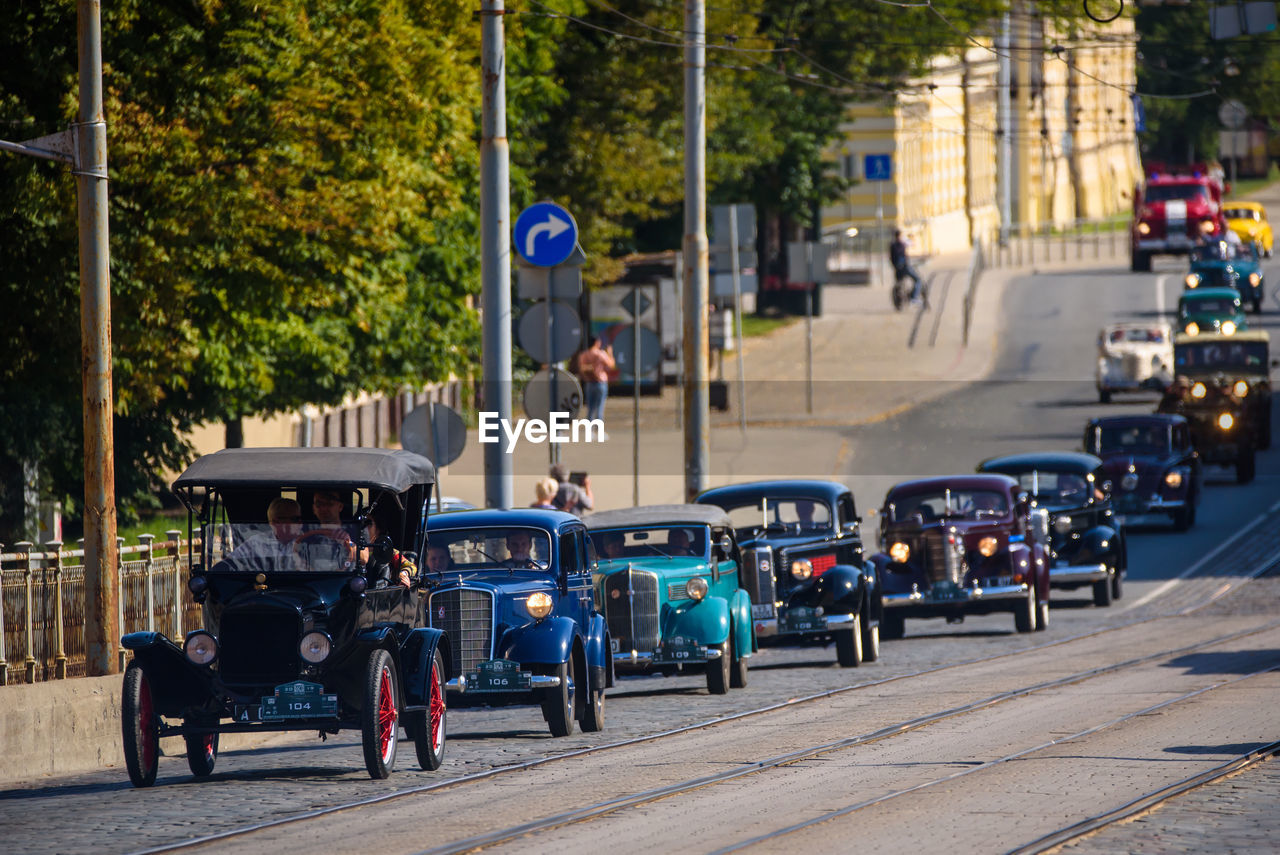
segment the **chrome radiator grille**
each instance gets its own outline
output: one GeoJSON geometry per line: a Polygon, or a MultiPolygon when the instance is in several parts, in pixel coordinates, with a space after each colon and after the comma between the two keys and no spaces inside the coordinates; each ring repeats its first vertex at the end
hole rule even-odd
{"type": "Polygon", "coordinates": [[[743,570],[741,574],[742,584],[748,589],[753,604],[768,604],[771,608],[775,600],[775,590],[771,550],[766,547],[743,549],[743,570]]]}
{"type": "Polygon", "coordinates": [[[651,651],[656,647],[659,634],[658,578],[655,574],[630,570],[608,576],[604,582],[604,613],[611,637],[617,643],[619,651],[651,651]]]}
{"type": "Polygon", "coordinates": [[[454,588],[432,593],[428,608],[430,626],[444,631],[448,637],[452,653],[452,674],[465,674],[480,662],[492,658],[493,632],[493,597],[489,591],[464,588],[454,588]]]}

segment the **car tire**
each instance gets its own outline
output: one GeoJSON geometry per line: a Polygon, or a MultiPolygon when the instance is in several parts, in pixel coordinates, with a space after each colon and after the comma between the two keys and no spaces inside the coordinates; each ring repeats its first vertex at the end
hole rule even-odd
{"type": "Polygon", "coordinates": [[[131,783],[138,788],[148,787],[154,784],[158,770],[159,744],[159,717],[155,711],[149,681],[141,665],[135,661],[130,663],[125,671],[122,698],[122,733],[126,767],[131,783]]]}
{"type": "Polygon", "coordinates": [[[1172,514],[1173,527],[1176,532],[1185,532],[1190,528],[1194,521],[1194,510],[1190,503],[1190,498],[1187,504],[1182,507],[1175,510],[1172,514]]]}
{"type": "Polygon", "coordinates": [[[1269,450],[1272,444],[1271,416],[1269,406],[1260,419],[1260,425],[1258,433],[1258,442],[1257,446],[1259,450],[1269,450]]]}
{"type": "Polygon", "coordinates": [[[1262,302],[1261,298],[1256,298],[1251,300],[1251,312],[1256,315],[1261,314],[1262,310],[1262,302]]]}
{"type": "Polygon", "coordinates": [[[1112,598],[1113,602],[1121,599],[1123,595],[1123,588],[1122,571],[1117,568],[1113,574],[1111,580],[1111,584],[1112,598]]]}
{"type": "Polygon", "coordinates": [[[733,657],[730,673],[730,688],[745,688],[748,684],[748,658],[737,655],[737,645],[736,632],[731,632],[730,641],[730,647],[733,657]]]}
{"type": "Polygon", "coordinates": [[[905,620],[902,616],[886,611],[883,615],[880,622],[880,638],[886,640],[899,640],[905,637],[905,620]]]}
{"type": "Polygon", "coordinates": [[[730,658],[732,654],[728,640],[717,646],[721,654],[717,659],[707,662],[706,669],[707,688],[710,694],[717,695],[726,694],[730,688],[731,666],[730,658]]]}
{"type": "Polygon", "coordinates": [[[1112,603],[1112,584],[1110,573],[1107,578],[1093,584],[1092,588],[1093,594],[1093,602],[1096,607],[1109,607],[1112,603]]]}
{"type": "Polygon", "coordinates": [[[1254,448],[1248,447],[1239,453],[1236,463],[1236,482],[1242,484],[1249,483],[1254,479],[1256,470],[1256,458],[1254,448]]]}
{"type": "Polygon", "coordinates": [[[1111,401],[1112,394],[1110,390],[1098,388],[1098,394],[1100,403],[1105,404],[1109,404],[1111,401]]]}
{"type": "Polygon", "coordinates": [[[560,677],[560,685],[543,690],[541,700],[542,711],[553,737],[563,737],[571,735],[574,728],[577,688],[574,679],[573,657],[571,653],[569,660],[556,666],[554,675],[560,677]]]}
{"type": "Polygon", "coordinates": [[[861,615],[854,615],[854,626],[850,629],[835,633],[835,644],[838,664],[842,667],[858,667],[862,661],[861,615]]]}
{"type": "Polygon", "coordinates": [[[188,765],[192,774],[198,777],[206,777],[214,772],[219,746],[219,734],[215,733],[184,736],[188,765]]]}
{"type": "Polygon", "coordinates": [[[397,681],[395,665],[387,650],[378,649],[370,655],[366,670],[361,718],[362,744],[366,768],[371,778],[378,780],[387,778],[394,767],[398,745],[399,713],[397,702],[397,681]]]}
{"type": "Polygon", "coordinates": [[[583,709],[579,718],[580,727],[583,732],[598,732],[603,730],[605,721],[605,689],[603,685],[599,690],[595,690],[590,684],[589,669],[584,676],[584,687],[587,693],[584,697],[583,709]]]}
{"type": "Polygon", "coordinates": [[[431,667],[429,696],[427,700],[427,710],[413,712],[407,716],[411,725],[409,729],[414,741],[415,751],[420,768],[424,771],[436,771],[442,763],[445,751],[447,728],[447,708],[444,684],[445,669],[441,653],[438,648],[434,654],[431,667]]]}
{"type": "Polygon", "coordinates": [[[1152,264],[1151,254],[1137,251],[1133,251],[1131,255],[1131,272],[1150,272],[1152,264]]]}
{"type": "Polygon", "coordinates": [[[1036,622],[1035,631],[1039,632],[1046,631],[1049,625],[1050,602],[1046,601],[1037,601],[1036,608],[1036,622]]]}
{"type": "Polygon", "coordinates": [[[878,622],[874,623],[864,615],[862,619],[862,661],[869,663],[875,662],[879,659],[880,637],[880,626],[878,622]]]}
{"type": "Polygon", "coordinates": [[[1017,604],[1014,609],[1015,630],[1019,633],[1029,633],[1034,631],[1036,627],[1036,621],[1037,603],[1034,588],[1032,587],[1023,601],[1017,604]]]}

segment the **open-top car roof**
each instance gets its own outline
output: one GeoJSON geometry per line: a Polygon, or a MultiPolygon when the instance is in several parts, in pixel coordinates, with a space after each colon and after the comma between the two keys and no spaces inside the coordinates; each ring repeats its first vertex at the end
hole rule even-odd
{"type": "Polygon", "coordinates": [[[1089,474],[1102,466],[1102,460],[1091,454],[1067,451],[1054,452],[1033,452],[995,457],[982,462],[978,468],[978,472],[996,472],[1006,474],[1018,473],[1034,469],[1050,471],[1073,472],[1079,474],[1089,474]]]}
{"type": "Polygon", "coordinates": [[[373,488],[400,493],[416,485],[433,484],[435,480],[434,466],[427,458],[409,451],[367,448],[248,448],[224,449],[197,459],[174,481],[173,490],[178,492],[198,487],[223,488],[302,487],[373,488]]]}
{"type": "Polygon", "coordinates": [[[731,519],[725,511],[713,505],[669,504],[645,506],[592,513],[583,520],[590,530],[621,528],[638,528],[673,524],[680,525],[696,524],[713,526],[732,527],[731,519]]]}

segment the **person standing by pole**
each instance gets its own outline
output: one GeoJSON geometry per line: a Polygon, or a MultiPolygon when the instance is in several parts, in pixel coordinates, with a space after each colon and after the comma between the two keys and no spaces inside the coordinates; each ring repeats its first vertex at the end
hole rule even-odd
{"type": "MultiPolygon", "coordinates": [[[[605,402],[607,398],[609,373],[616,369],[616,362],[612,354],[612,347],[602,347],[602,339],[598,336],[593,336],[587,349],[579,355],[578,362],[580,377],[583,382],[587,406],[587,419],[599,419],[603,425],[605,402]]],[[[608,439],[607,434],[602,429],[602,439],[608,439]]]]}

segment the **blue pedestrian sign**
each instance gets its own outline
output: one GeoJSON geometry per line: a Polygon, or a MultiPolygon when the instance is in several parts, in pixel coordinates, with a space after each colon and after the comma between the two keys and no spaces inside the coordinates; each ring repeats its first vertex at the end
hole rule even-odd
{"type": "Polygon", "coordinates": [[[866,181],[887,181],[892,179],[892,166],[890,154],[869,154],[864,156],[864,175],[866,181]]]}
{"type": "Polygon", "coordinates": [[[577,243],[578,235],[576,223],[570,213],[560,205],[550,202],[538,202],[523,210],[516,219],[514,227],[515,248],[521,257],[531,265],[542,267],[554,267],[566,261],[572,253],[577,243]]]}

